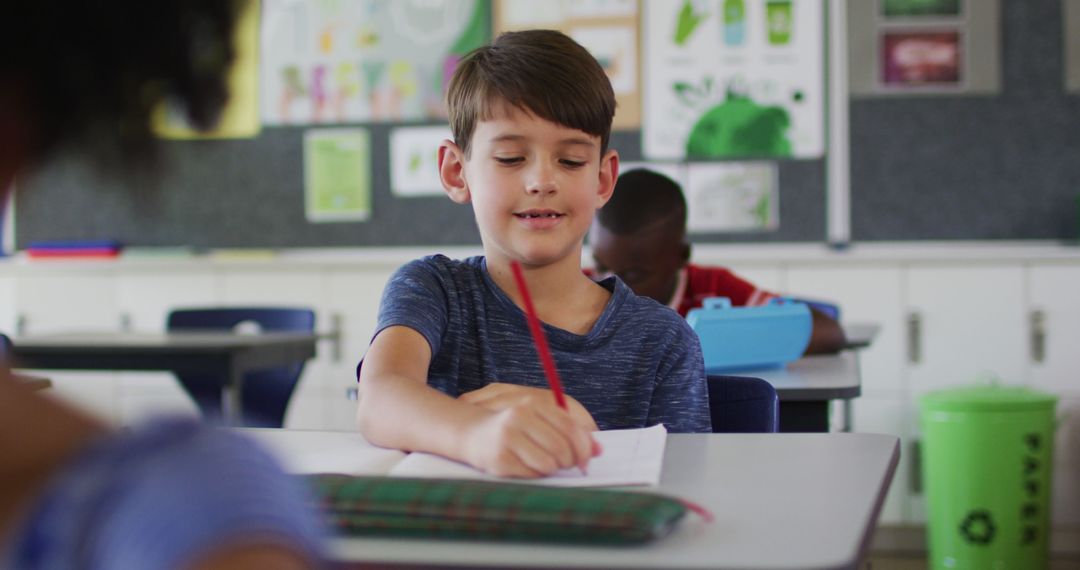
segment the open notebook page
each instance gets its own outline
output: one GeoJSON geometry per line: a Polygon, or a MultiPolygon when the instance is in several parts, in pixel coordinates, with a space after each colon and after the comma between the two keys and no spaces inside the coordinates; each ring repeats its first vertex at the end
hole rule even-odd
{"type": "Polygon", "coordinates": [[[661,471],[667,432],[662,424],[648,428],[594,432],[595,437],[602,447],[602,453],[589,462],[586,476],[577,468],[561,470],[550,476],[538,479],[505,479],[488,475],[467,465],[435,455],[415,452],[410,454],[394,466],[389,472],[391,476],[453,478],[499,480],[559,486],[595,486],[658,485],[661,471]]]}
{"type": "Polygon", "coordinates": [[[280,460],[287,472],[299,474],[328,473],[375,476],[385,475],[408,454],[401,451],[382,448],[369,444],[359,432],[316,432],[281,430],[244,429],[240,431],[260,441],[280,460]]]}

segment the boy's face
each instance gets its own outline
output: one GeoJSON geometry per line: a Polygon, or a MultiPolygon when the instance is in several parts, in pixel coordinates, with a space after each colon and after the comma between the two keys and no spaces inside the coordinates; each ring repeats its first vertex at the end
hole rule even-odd
{"type": "Polygon", "coordinates": [[[579,265],[581,244],[596,211],[610,198],[617,172],[618,162],[616,151],[609,151],[601,158],[599,137],[553,123],[504,104],[494,119],[478,122],[473,132],[470,155],[466,159],[454,143],[446,141],[440,149],[440,173],[445,189],[455,202],[472,204],[489,263],[516,260],[527,266],[543,266],[574,256],[574,263],[579,265]]]}
{"type": "Polygon", "coordinates": [[[615,274],[629,286],[636,294],[648,297],[666,305],[674,294],[679,271],[689,259],[689,248],[680,232],[661,222],[640,232],[629,234],[617,234],[610,231],[599,223],[594,224],[589,235],[596,271],[602,275],[615,274]]]}

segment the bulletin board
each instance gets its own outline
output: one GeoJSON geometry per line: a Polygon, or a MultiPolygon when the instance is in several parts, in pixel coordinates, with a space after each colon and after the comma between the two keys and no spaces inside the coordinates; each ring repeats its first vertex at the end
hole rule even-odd
{"type": "MultiPolygon", "coordinates": [[[[442,195],[420,192],[428,182],[410,179],[395,192],[390,173],[392,133],[400,127],[445,128],[445,121],[432,118],[389,120],[264,126],[258,134],[248,139],[163,141],[159,175],[136,173],[121,175],[86,165],[79,156],[65,156],[20,179],[15,221],[16,245],[21,248],[31,241],[67,239],[117,239],[129,245],[215,247],[427,246],[480,244],[470,207],[457,205],[442,195]],[[365,128],[370,144],[370,215],[366,220],[310,222],[304,214],[304,134],[311,128],[365,128]]],[[[1077,197],[1080,192],[1080,97],[1066,90],[1062,2],[1000,1],[1000,79],[998,93],[926,93],[880,96],[851,93],[851,231],[854,241],[905,240],[1040,239],[1077,239],[1077,197]]],[[[826,238],[825,162],[822,158],[776,159],[780,225],[771,231],[694,233],[695,242],[823,242],[826,238]]],[[[614,132],[611,143],[626,162],[646,159],[641,129],[614,132]]]]}

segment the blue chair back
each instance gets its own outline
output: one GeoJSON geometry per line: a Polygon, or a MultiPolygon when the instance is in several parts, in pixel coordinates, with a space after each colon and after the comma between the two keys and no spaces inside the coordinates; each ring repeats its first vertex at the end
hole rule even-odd
{"type": "MultiPolygon", "coordinates": [[[[223,308],[195,308],[174,310],[168,316],[167,331],[231,331],[243,322],[253,322],[264,332],[314,332],[315,312],[306,308],[256,307],[227,307],[223,308]]],[[[293,365],[245,373],[242,394],[243,415],[241,425],[264,427],[282,427],[289,400],[303,369],[304,361],[293,365]]],[[[204,415],[217,419],[222,415],[222,390],[227,380],[217,375],[197,374],[177,374],[180,384],[193,398],[204,415]]]]}
{"type": "Polygon", "coordinates": [[[12,346],[10,339],[4,334],[0,332],[0,368],[4,368],[9,365],[8,361],[12,346]]]}
{"type": "Polygon", "coordinates": [[[760,378],[733,376],[707,375],[710,413],[714,433],[778,433],[778,397],[775,388],[768,382],[760,378]]]}

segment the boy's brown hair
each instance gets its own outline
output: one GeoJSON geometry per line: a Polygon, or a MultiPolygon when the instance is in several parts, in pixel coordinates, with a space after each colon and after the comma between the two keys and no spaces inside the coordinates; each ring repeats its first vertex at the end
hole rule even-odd
{"type": "Polygon", "coordinates": [[[450,123],[456,143],[468,157],[471,139],[477,122],[493,118],[499,103],[504,102],[546,120],[601,138],[601,156],[607,149],[615,107],[615,100],[611,83],[599,63],[585,48],[561,32],[550,30],[527,30],[503,33],[492,43],[472,51],[459,63],[450,81],[446,97],[450,123]]]}

